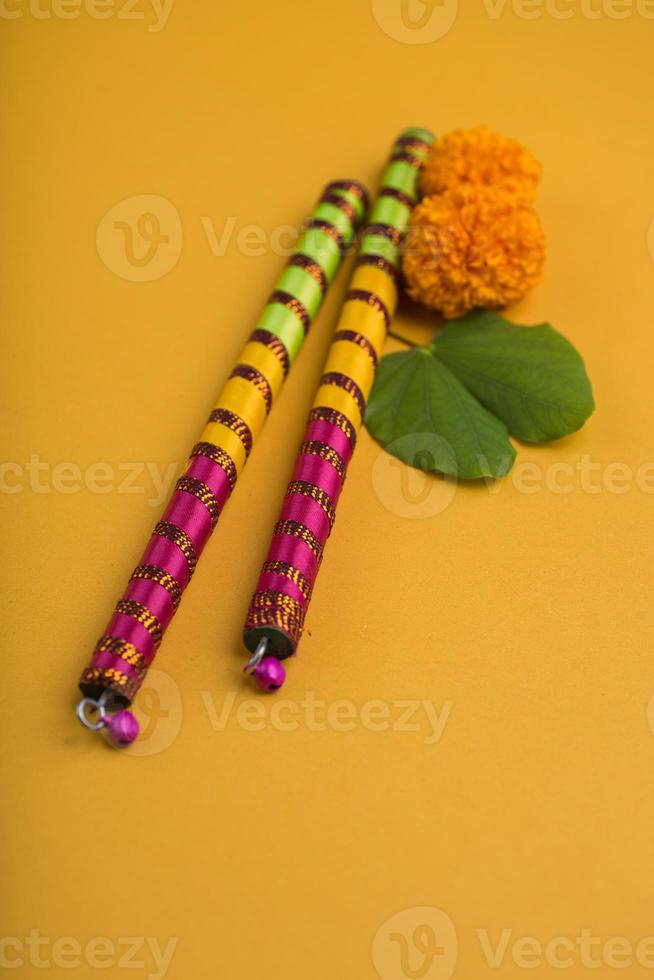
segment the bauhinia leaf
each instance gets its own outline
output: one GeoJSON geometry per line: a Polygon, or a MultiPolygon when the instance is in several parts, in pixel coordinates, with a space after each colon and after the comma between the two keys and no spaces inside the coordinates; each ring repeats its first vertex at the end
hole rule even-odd
{"type": "Polygon", "coordinates": [[[512,435],[524,441],[540,442],[564,436],[579,429],[594,410],[592,390],[582,359],[573,346],[548,323],[528,328],[510,323],[493,311],[480,310],[449,323],[436,336],[429,346],[430,350],[453,371],[458,378],[481,403],[505,423],[512,435]]]}
{"type": "Polygon", "coordinates": [[[435,471],[466,479],[504,476],[510,469],[515,457],[506,426],[489,412],[466,389],[448,367],[434,356],[427,347],[388,355],[382,359],[368,405],[365,421],[370,433],[380,441],[386,450],[410,465],[428,471],[435,471]],[[425,433],[438,437],[429,441],[430,451],[425,453],[425,433]]]}

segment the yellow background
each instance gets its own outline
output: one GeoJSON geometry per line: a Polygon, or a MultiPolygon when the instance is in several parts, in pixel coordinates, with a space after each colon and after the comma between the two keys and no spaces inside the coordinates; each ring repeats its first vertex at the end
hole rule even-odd
{"type": "MultiPolygon", "coordinates": [[[[476,929],[546,940],[590,929],[603,940],[652,936],[654,738],[647,719],[654,678],[651,642],[652,465],[652,418],[652,151],[651,52],[654,22],[628,6],[574,5],[569,19],[463,0],[450,30],[429,44],[391,37],[367,2],[176,2],[163,29],[152,32],[153,11],[141,0],[142,19],[39,19],[26,5],[17,19],[0,18],[4,152],[2,158],[3,451],[5,484],[24,489],[0,496],[4,516],[2,742],[4,748],[3,935],[23,943],[32,928],[49,938],[177,938],[169,979],[374,977],[374,936],[397,911],[434,905],[450,917],[459,939],[457,977],[524,976],[509,947],[500,972],[489,969],[476,929]],[[61,462],[87,473],[91,463],[181,465],[283,265],[267,238],[278,225],[301,223],[325,181],[351,175],[373,186],[397,130],[419,124],[441,132],[482,122],[522,140],[545,164],[538,206],[549,239],[545,282],[510,315],[520,323],[550,320],[582,350],[594,385],[598,412],[579,434],[547,447],[519,446],[518,464],[536,463],[543,477],[531,494],[512,476],[496,489],[459,487],[450,500],[444,484],[405,483],[366,433],[360,439],[307,623],[308,630],[282,696],[299,704],[309,691],[325,703],[383,701],[395,722],[400,699],[425,699],[449,713],[440,739],[429,744],[426,715],[418,711],[419,731],[374,731],[358,717],[352,731],[314,730],[301,710],[297,731],[278,730],[267,699],[262,732],[236,720],[237,706],[258,697],[241,679],[240,629],[348,279],[340,275],[285,387],[160,651],[155,677],[140,706],[147,733],[133,757],[110,751],[75,720],[76,680],[161,511],[145,474],[135,480],[141,494],[118,492],[118,475],[106,493],[61,490],[61,462]],[[181,253],[168,274],[146,283],[114,274],[101,218],[117,203],[140,194],[164,197],[181,215],[181,253]],[[259,255],[248,254],[235,236],[254,223],[269,242],[259,255]],[[549,466],[561,460],[574,468],[571,493],[556,493],[549,466]],[[231,215],[236,228],[222,256],[213,255],[205,228],[221,233],[231,215]],[[32,454],[49,466],[36,493],[24,468],[32,454]],[[221,732],[213,714],[234,696],[233,711],[221,732]],[[622,493],[615,488],[615,462],[632,468],[622,493]],[[594,467],[590,493],[578,469],[586,455],[594,467]]],[[[14,944],[5,955],[24,959],[14,976],[148,977],[152,962],[129,973],[118,965],[39,968],[14,944]]],[[[435,321],[404,305],[395,327],[421,341],[432,335],[435,321]]],[[[614,975],[582,966],[577,953],[567,976],[614,975]]],[[[650,976],[652,971],[634,962],[622,975],[650,976]]],[[[444,956],[425,976],[448,977],[444,956]]],[[[384,980],[405,980],[399,958],[384,980]]],[[[562,975],[546,962],[534,976],[562,975]]]]}

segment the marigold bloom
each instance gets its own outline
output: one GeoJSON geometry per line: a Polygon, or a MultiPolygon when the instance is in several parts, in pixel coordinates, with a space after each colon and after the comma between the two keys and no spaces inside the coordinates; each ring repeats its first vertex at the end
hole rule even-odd
{"type": "Polygon", "coordinates": [[[538,217],[531,206],[505,190],[464,184],[443,194],[427,197],[414,209],[405,245],[403,268],[409,295],[429,308],[437,309],[447,318],[459,317],[474,308],[500,308],[523,297],[540,279],[545,253],[545,239],[538,217]]]}
{"type": "Polygon", "coordinates": [[[435,194],[464,185],[470,184],[502,188],[529,202],[533,202],[542,167],[529,152],[517,141],[492,132],[485,125],[469,130],[456,130],[436,140],[427,156],[421,180],[421,190],[424,195],[435,194]]]}

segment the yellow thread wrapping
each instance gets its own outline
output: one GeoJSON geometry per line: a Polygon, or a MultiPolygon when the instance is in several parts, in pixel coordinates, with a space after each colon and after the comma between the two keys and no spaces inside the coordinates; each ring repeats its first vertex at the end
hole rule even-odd
{"type": "Polygon", "coordinates": [[[396,307],[398,297],[396,284],[391,277],[381,269],[370,265],[362,265],[355,268],[350,284],[350,289],[359,289],[371,292],[378,296],[387,308],[391,318],[396,307]]]}
{"type": "Polygon", "coordinates": [[[246,460],[246,453],[242,442],[239,436],[230,429],[221,423],[215,422],[211,422],[206,425],[202,433],[200,441],[209,443],[226,451],[234,462],[238,473],[242,470],[246,460]]]}
{"type": "MultiPolygon", "coordinates": [[[[367,401],[373,383],[375,371],[368,354],[358,344],[344,340],[338,340],[332,343],[324,373],[336,372],[346,376],[356,383],[367,401]]],[[[336,330],[351,330],[359,333],[366,338],[380,357],[386,336],[386,325],[383,313],[372,306],[357,300],[349,300],[343,306],[336,330]]],[[[385,271],[373,266],[357,266],[349,288],[364,290],[374,294],[384,303],[390,317],[394,315],[398,297],[395,282],[385,271]]],[[[334,385],[323,385],[318,390],[313,407],[322,406],[332,408],[341,412],[358,428],[362,421],[361,412],[355,400],[346,390],[334,385]]]]}
{"type": "Polygon", "coordinates": [[[374,368],[368,353],[357,344],[346,340],[332,342],[324,372],[338,372],[346,375],[358,385],[366,399],[371,389],[374,378],[374,368]]]}
{"type": "Polygon", "coordinates": [[[271,387],[274,397],[281,388],[284,378],[284,370],[279,358],[272,350],[259,343],[253,342],[246,344],[240,359],[241,363],[247,364],[256,368],[264,375],[271,387]]]}
{"type": "Polygon", "coordinates": [[[357,301],[349,301],[344,304],[337,326],[336,330],[346,329],[361,333],[369,340],[380,358],[386,337],[386,327],[383,315],[367,304],[357,301]]]}
{"type": "Polygon", "coordinates": [[[351,422],[358,429],[361,424],[362,419],[360,410],[355,399],[343,389],[335,385],[321,385],[318,389],[314,403],[314,407],[319,406],[332,408],[344,414],[351,422]]]}
{"type": "Polygon", "coordinates": [[[247,423],[254,438],[260,433],[267,416],[266,405],[263,396],[251,382],[243,378],[233,377],[228,380],[215,406],[226,408],[237,414],[247,423]]]}
{"type": "MultiPolygon", "coordinates": [[[[262,428],[267,416],[265,400],[252,382],[235,376],[227,381],[214,407],[227,409],[241,418],[249,428],[254,441],[262,428]]],[[[248,342],[242,353],[238,363],[250,365],[261,373],[269,384],[274,397],[281,387],[284,379],[284,368],[276,353],[259,342],[248,342]]],[[[209,443],[227,452],[235,464],[237,473],[241,472],[246,461],[246,453],[242,440],[238,434],[219,422],[208,422],[201,435],[200,441],[209,443]]]]}

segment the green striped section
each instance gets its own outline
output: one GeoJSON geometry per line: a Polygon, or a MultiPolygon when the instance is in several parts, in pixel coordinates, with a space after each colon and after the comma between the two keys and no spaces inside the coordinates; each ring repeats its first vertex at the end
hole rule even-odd
{"type": "Polygon", "coordinates": [[[287,266],[276,284],[276,289],[286,291],[299,300],[306,307],[311,318],[315,316],[321,304],[322,298],[322,291],[318,283],[306,270],[296,266],[287,266]]]}
{"type": "MultiPolygon", "coordinates": [[[[299,317],[281,303],[268,303],[257,323],[256,329],[266,330],[273,334],[284,344],[291,362],[296,358],[305,338],[305,330],[299,317]]],[[[331,283],[340,265],[342,256],[339,246],[329,234],[317,228],[307,228],[300,237],[295,248],[295,252],[306,256],[321,267],[327,284],[331,283]]],[[[286,292],[299,301],[306,309],[311,321],[319,311],[323,298],[323,292],[318,282],[303,267],[287,265],[275,285],[275,290],[286,292]]],[[[319,201],[310,217],[328,222],[338,230],[347,246],[354,237],[353,221],[336,205],[319,201]]],[[[354,192],[338,188],[330,188],[330,192],[338,195],[353,206],[360,221],[365,215],[361,198],[354,192]]]]}
{"type": "Polygon", "coordinates": [[[433,133],[419,127],[409,127],[401,132],[400,137],[415,137],[423,140],[431,145],[435,138],[433,133]]]}
{"type": "Polygon", "coordinates": [[[297,316],[284,305],[273,303],[266,306],[257,324],[256,329],[264,329],[274,334],[281,340],[289,354],[289,358],[291,362],[295,359],[301,347],[305,337],[305,333],[302,324],[297,316]]]}
{"type": "Polygon", "coordinates": [[[337,194],[354,207],[358,221],[361,221],[365,216],[365,210],[364,203],[360,196],[356,193],[339,188],[332,188],[331,193],[337,194]]]}
{"type": "MultiPolygon", "coordinates": [[[[391,226],[401,233],[405,232],[409,222],[411,210],[408,206],[391,197],[378,196],[373,205],[369,220],[371,224],[382,224],[391,226]]],[[[402,192],[412,199],[417,198],[417,187],[419,175],[419,169],[404,161],[395,161],[388,164],[384,171],[380,186],[393,188],[402,192]]],[[[381,234],[364,234],[361,244],[361,253],[382,257],[398,268],[401,249],[381,234]]],[[[418,127],[411,127],[402,131],[399,138],[406,137],[416,137],[431,145],[434,137],[428,131],[418,127]]],[[[408,153],[414,158],[422,163],[426,155],[426,150],[408,146],[404,148],[396,142],[393,148],[392,155],[398,152],[408,153]]]]}
{"type": "Polygon", "coordinates": [[[410,209],[403,203],[391,197],[386,197],[382,196],[377,198],[372,209],[370,220],[373,223],[380,223],[389,224],[401,230],[405,228],[408,222],[410,215],[410,209]]]}
{"type": "Polygon", "coordinates": [[[323,202],[316,207],[313,213],[313,217],[319,219],[327,221],[331,224],[340,232],[343,237],[345,244],[349,245],[353,236],[353,229],[351,221],[347,215],[336,205],[331,203],[323,202]]]}
{"type": "Polygon", "coordinates": [[[370,254],[380,256],[384,258],[395,265],[398,263],[399,249],[389,239],[382,235],[378,234],[368,234],[363,236],[361,244],[361,254],[370,254]]]}
{"type": "Polygon", "coordinates": [[[306,255],[318,263],[325,273],[328,284],[332,281],[341,261],[341,254],[338,245],[330,236],[320,229],[308,228],[301,236],[296,246],[295,251],[306,255]]]}
{"type": "Polygon", "coordinates": [[[402,191],[413,198],[416,194],[417,172],[416,168],[404,161],[395,161],[385,169],[382,180],[382,185],[394,188],[402,191]]]}

